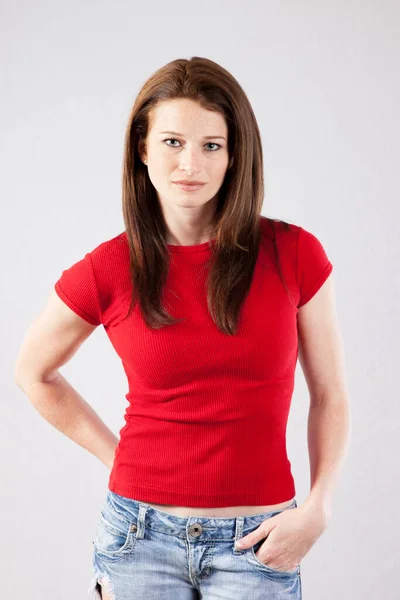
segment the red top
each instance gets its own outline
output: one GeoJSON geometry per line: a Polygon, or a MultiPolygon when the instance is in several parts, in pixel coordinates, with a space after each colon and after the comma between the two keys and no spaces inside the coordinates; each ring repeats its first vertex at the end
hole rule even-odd
{"type": "Polygon", "coordinates": [[[206,299],[206,269],[202,268],[210,253],[209,242],[190,246],[169,246],[171,262],[162,303],[173,316],[185,320],[158,330],[149,330],[142,318],[137,305],[128,319],[124,320],[130,301],[129,249],[125,232],[103,242],[66,270],[55,284],[56,293],[76,313],[91,324],[103,326],[126,371],[129,391],[125,396],[128,402],[108,486],[111,491],[141,501],[184,506],[209,507],[276,504],[294,498],[296,491],[286,448],[286,428],[294,384],[294,376],[298,354],[297,309],[310,300],[334,269],[320,242],[313,234],[294,224],[285,232],[280,222],[275,223],[282,271],[291,294],[291,300],[272,265],[272,243],[269,225],[273,220],[261,216],[262,234],[260,249],[250,290],[242,306],[237,334],[229,337],[218,329],[209,314],[206,299]]]}

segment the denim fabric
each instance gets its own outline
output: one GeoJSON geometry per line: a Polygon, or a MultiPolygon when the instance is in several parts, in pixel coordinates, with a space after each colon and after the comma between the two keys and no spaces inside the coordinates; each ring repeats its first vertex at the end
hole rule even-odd
{"type": "Polygon", "coordinates": [[[112,600],[199,600],[302,600],[300,565],[292,571],[280,571],[263,564],[255,554],[264,540],[257,542],[253,547],[240,550],[234,547],[235,542],[257,528],[263,521],[289,509],[297,507],[296,499],[286,508],[273,512],[241,517],[215,518],[200,516],[180,517],[158,510],[143,502],[121,496],[108,490],[105,504],[102,508],[93,545],[93,575],[88,592],[92,598],[101,599],[99,581],[112,600]]]}

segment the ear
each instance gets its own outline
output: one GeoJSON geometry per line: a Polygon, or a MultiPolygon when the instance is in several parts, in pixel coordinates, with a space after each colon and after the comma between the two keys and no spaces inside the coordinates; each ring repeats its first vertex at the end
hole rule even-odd
{"type": "Polygon", "coordinates": [[[144,162],[146,159],[147,161],[147,154],[145,145],[144,140],[140,140],[138,144],[138,153],[142,162],[144,162]]]}
{"type": "Polygon", "coordinates": [[[227,166],[228,169],[231,168],[234,162],[234,157],[232,156],[228,164],[228,168],[227,166]]]}

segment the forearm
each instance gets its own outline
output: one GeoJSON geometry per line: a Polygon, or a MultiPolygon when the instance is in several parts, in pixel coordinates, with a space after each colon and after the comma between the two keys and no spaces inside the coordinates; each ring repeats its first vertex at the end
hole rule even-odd
{"type": "Polygon", "coordinates": [[[115,450],[118,443],[118,439],[105,424],[94,410],[59,372],[57,377],[50,381],[33,383],[20,388],[25,394],[38,412],[52,425],[73,441],[95,456],[110,469],[112,468],[115,450]]]}
{"type": "Polygon", "coordinates": [[[310,470],[310,492],[304,504],[320,506],[329,520],[333,495],[342,469],[349,441],[351,425],[351,416],[348,398],[342,394],[336,398],[332,397],[324,402],[313,405],[310,409],[308,419],[308,443],[310,470]]]}

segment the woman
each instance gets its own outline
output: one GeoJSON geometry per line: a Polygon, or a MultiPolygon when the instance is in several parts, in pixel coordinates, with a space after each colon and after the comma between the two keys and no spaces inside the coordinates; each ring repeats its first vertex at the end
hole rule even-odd
{"type": "Polygon", "coordinates": [[[332,266],[320,241],[303,227],[261,216],[264,191],[261,137],[252,108],[238,82],[221,66],[204,58],[175,60],[161,68],[146,82],[134,103],[126,133],[123,178],[123,213],[126,230],[94,248],[60,275],[45,309],[25,338],[16,367],[16,382],[46,419],[112,469],[94,541],[92,597],[108,600],[188,598],[301,599],[300,561],[328,526],[333,489],[343,461],[349,416],[340,333],[335,312],[332,266]],[[118,440],[58,371],[101,323],[120,358],[128,378],[126,421],[118,440]],[[310,390],[309,443],[311,474],[311,492],[301,507],[297,505],[285,438],[298,356],[310,390]]]}

